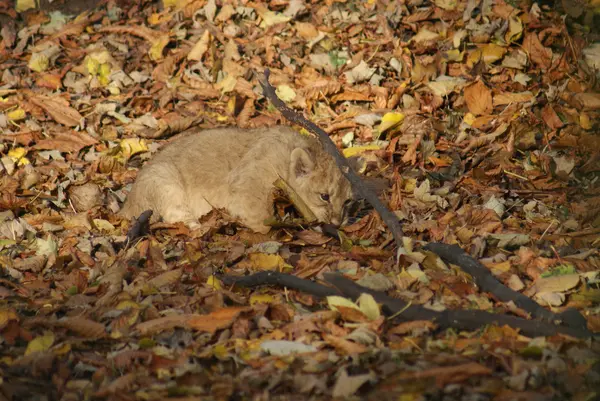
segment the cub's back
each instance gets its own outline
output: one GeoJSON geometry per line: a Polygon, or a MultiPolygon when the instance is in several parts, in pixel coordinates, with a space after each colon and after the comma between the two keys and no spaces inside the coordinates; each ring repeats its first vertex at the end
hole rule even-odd
{"type": "Polygon", "coordinates": [[[225,127],[206,130],[199,130],[177,139],[163,148],[149,161],[140,174],[147,170],[168,165],[175,167],[179,172],[186,185],[193,186],[211,187],[223,185],[228,173],[239,164],[244,156],[252,149],[258,147],[264,147],[272,151],[264,154],[267,157],[280,156],[273,153],[286,152],[298,146],[309,146],[304,138],[290,127],[280,127],[253,129],[242,129],[234,127],[225,127]]]}

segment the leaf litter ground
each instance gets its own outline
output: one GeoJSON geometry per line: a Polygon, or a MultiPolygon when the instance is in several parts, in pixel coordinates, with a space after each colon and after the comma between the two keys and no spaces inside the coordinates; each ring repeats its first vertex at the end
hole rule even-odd
{"type": "Polygon", "coordinates": [[[591,331],[599,332],[600,137],[598,133],[600,45],[593,29],[594,4],[562,2],[568,18],[536,3],[417,1],[408,2],[198,1],[173,0],[162,3],[109,1],[84,11],[78,2],[57,2],[42,10],[28,9],[28,1],[0,2],[0,379],[0,398],[17,400],[144,399],[364,399],[591,400],[598,396],[600,368],[597,342],[564,337],[528,338],[508,327],[487,326],[476,332],[437,331],[429,320],[397,324],[383,317],[372,303],[333,299],[325,303],[304,293],[271,287],[248,290],[223,285],[212,273],[241,274],[273,270],[315,280],[337,270],[362,285],[432,309],[475,309],[523,316],[523,311],[478,291],[468,276],[418,248],[419,241],[457,243],[485,264],[501,282],[556,311],[572,306],[584,313],[591,331]],[[268,237],[237,227],[217,212],[206,217],[202,229],[191,232],[183,225],[154,224],[150,235],[127,246],[122,245],[131,223],[115,215],[140,167],[163,144],[191,125],[261,127],[286,122],[262,96],[255,73],[269,68],[278,96],[324,128],[346,156],[360,156],[360,172],[383,188],[380,195],[402,221],[407,241],[396,264],[392,238],[374,211],[344,227],[335,239],[310,229],[282,228],[268,237]]]}

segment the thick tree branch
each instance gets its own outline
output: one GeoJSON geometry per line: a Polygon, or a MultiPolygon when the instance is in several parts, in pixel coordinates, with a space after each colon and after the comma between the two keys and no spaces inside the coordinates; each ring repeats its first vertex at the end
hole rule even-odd
{"type": "Polygon", "coordinates": [[[437,324],[440,329],[454,328],[460,330],[476,330],[488,325],[493,324],[501,326],[506,325],[519,330],[525,335],[531,337],[563,334],[578,338],[589,338],[594,335],[586,329],[556,325],[549,322],[537,320],[529,320],[509,315],[495,314],[483,311],[447,310],[440,312],[427,309],[419,305],[412,305],[381,292],[364,287],[338,273],[324,273],[324,279],[335,288],[333,288],[291,275],[277,272],[269,271],[242,277],[228,276],[218,276],[225,285],[237,285],[245,287],[255,287],[263,285],[276,285],[303,292],[322,298],[332,295],[341,295],[355,300],[363,293],[370,293],[376,301],[382,305],[382,309],[386,315],[391,316],[400,321],[429,320],[437,324]]]}
{"type": "Polygon", "coordinates": [[[491,293],[503,302],[513,301],[516,305],[532,315],[534,318],[538,318],[549,322],[566,324],[572,327],[586,328],[586,319],[576,309],[570,309],[560,314],[556,314],[551,311],[546,309],[528,297],[505,286],[494,277],[488,269],[479,262],[466,253],[463,249],[456,245],[451,245],[440,243],[429,243],[423,248],[435,253],[448,263],[454,264],[458,266],[464,271],[472,276],[475,282],[482,291],[491,293]]]}

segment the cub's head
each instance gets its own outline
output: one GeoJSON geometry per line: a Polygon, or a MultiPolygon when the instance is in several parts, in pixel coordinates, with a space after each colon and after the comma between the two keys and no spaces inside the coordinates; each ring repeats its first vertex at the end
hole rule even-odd
{"type": "Polygon", "coordinates": [[[290,164],[289,179],[290,186],[296,191],[320,222],[338,225],[342,223],[344,208],[346,202],[352,199],[352,193],[351,186],[347,179],[343,176],[330,155],[323,151],[316,152],[311,149],[297,148],[292,151],[290,164]]]}

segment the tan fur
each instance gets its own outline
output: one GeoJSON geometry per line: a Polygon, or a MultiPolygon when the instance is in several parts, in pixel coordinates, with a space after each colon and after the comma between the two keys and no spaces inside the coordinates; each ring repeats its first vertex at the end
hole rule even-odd
{"type": "Polygon", "coordinates": [[[332,158],[324,151],[316,140],[299,134],[289,127],[279,127],[249,130],[228,127],[203,131],[179,138],[166,146],[140,171],[121,213],[124,217],[133,217],[148,209],[154,210],[154,221],[160,216],[166,222],[182,221],[194,228],[197,224],[197,219],[215,208],[223,208],[247,226],[258,232],[266,233],[270,228],[262,223],[274,214],[270,197],[273,182],[280,176],[298,193],[321,222],[340,224],[344,202],[352,197],[350,184],[341,174],[332,158]],[[321,199],[321,194],[328,194],[330,199],[328,203],[321,199]]]}

